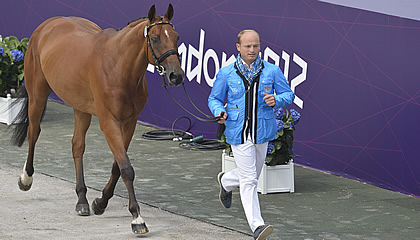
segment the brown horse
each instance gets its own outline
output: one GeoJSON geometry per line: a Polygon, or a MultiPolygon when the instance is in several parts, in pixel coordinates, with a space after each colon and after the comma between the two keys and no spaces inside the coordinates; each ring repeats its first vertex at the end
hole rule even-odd
{"type": "Polygon", "coordinates": [[[145,73],[149,62],[156,65],[162,76],[165,72],[170,85],[177,86],[184,82],[184,74],[179,62],[177,48],[178,35],[170,22],[173,16],[173,8],[170,4],[164,17],[156,16],[155,6],[150,7],[148,17],[131,22],[121,30],[107,29],[103,30],[95,24],[85,19],[76,17],[57,17],[46,20],[36,29],[31,37],[25,59],[25,84],[22,95],[27,97],[22,111],[17,120],[22,121],[16,126],[12,141],[20,147],[27,136],[29,145],[28,156],[19,183],[20,190],[28,191],[32,184],[34,148],[39,135],[41,118],[49,95],[53,91],[65,102],[73,107],[75,120],[74,135],[72,141],[72,150],[76,172],[76,192],[79,198],[75,208],[79,215],[90,215],[83,170],[83,155],[85,148],[85,136],[93,114],[98,117],[100,127],[114,156],[110,180],[103,190],[102,197],[94,200],[91,207],[95,214],[102,214],[112,196],[118,179],[122,177],[129,194],[129,210],[133,216],[132,229],[134,233],[147,233],[148,229],[140,215],[140,209],[136,199],[133,184],[135,173],[126,154],[136,126],[137,118],[144,107],[148,97],[148,92],[145,73]]]}

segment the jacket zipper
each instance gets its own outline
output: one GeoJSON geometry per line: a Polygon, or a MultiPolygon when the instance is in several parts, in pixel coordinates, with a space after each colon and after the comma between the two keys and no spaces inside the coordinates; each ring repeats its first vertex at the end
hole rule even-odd
{"type": "MultiPolygon", "coordinates": [[[[247,137],[251,130],[252,125],[250,121],[250,116],[252,111],[251,94],[250,95],[251,86],[246,78],[242,75],[238,69],[235,63],[235,68],[237,69],[236,73],[240,76],[244,83],[244,84],[246,91],[248,106],[246,106],[246,114],[245,112],[246,119],[244,119],[244,127],[247,126],[245,130],[244,128],[243,131],[245,131],[246,136],[242,136],[242,141],[240,142],[244,143],[247,137]]],[[[258,80],[261,73],[262,73],[262,69],[257,73],[257,74],[254,79],[253,84],[259,84],[259,80],[255,81],[257,78],[258,80]]],[[[254,141],[256,141],[257,135],[256,131],[254,135],[254,141]]],[[[256,101],[258,107],[258,95],[256,101]]],[[[264,68],[264,64],[263,66],[262,68],[264,68]]],[[[255,118],[256,120],[256,115],[255,118]]]]}
{"type": "MultiPolygon", "coordinates": [[[[250,93],[251,87],[251,85],[255,86],[255,84],[259,84],[259,81],[256,80],[258,80],[260,75],[262,72],[262,70],[260,70],[253,80],[252,84],[249,84],[249,82],[238,70],[237,72],[242,79],[246,88],[246,92],[247,102],[248,103],[246,107],[247,108],[246,117],[245,121],[247,122],[247,126],[244,138],[246,138],[250,132],[252,132],[251,128],[253,127],[252,124],[251,118],[253,105],[251,101],[252,100],[251,91],[250,93]]],[[[256,100],[257,105],[258,107],[258,97],[256,100]]],[[[254,136],[256,138],[257,134],[255,131],[254,136]]],[[[258,117],[254,116],[255,119],[258,117]]],[[[254,139],[255,142],[257,140],[255,139],[254,139]]]]}

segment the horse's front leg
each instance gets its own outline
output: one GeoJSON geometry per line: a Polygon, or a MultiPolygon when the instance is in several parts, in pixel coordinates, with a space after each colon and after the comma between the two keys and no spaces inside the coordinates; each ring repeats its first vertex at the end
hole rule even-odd
{"type": "MultiPolygon", "coordinates": [[[[117,183],[120,176],[120,170],[117,161],[114,161],[111,172],[111,176],[107,184],[104,188],[102,192],[102,198],[96,198],[92,203],[92,209],[97,216],[103,214],[108,204],[109,200],[113,197],[115,188],[117,183]]],[[[126,151],[127,151],[133,135],[135,128],[137,120],[133,119],[130,123],[123,126],[123,134],[124,144],[126,151]]]]}
{"type": "MultiPolygon", "coordinates": [[[[115,161],[118,165],[120,174],[126,186],[129,197],[129,210],[133,217],[133,220],[131,224],[133,233],[143,234],[149,231],[144,221],[140,215],[140,208],[137,202],[133,185],[135,174],[134,170],[130,162],[126,152],[130,141],[134,131],[136,121],[131,121],[125,124],[107,119],[101,122],[101,127],[104,133],[109,146],[114,156],[115,161]]],[[[114,174],[114,169],[113,174],[107,186],[110,185],[112,178],[118,176],[114,174]]],[[[115,185],[109,190],[114,189],[115,185]]],[[[114,163],[113,169],[115,167],[114,163]]]]}
{"type": "Polygon", "coordinates": [[[91,121],[91,115],[87,113],[84,113],[74,109],[75,123],[74,133],[72,141],[72,150],[74,161],[76,173],[76,192],[78,196],[78,201],[76,205],[76,212],[81,216],[90,216],[89,204],[87,198],[86,199],[87,190],[84,179],[83,160],[83,156],[85,149],[85,139],[86,133],[90,125],[91,121]]]}
{"type": "Polygon", "coordinates": [[[123,160],[119,166],[120,166],[121,176],[126,186],[128,192],[129,198],[129,210],[131,213],[133,217],[133,221],[131,223],[132,231],[137,234],[143,234],[149,232],[144,220],[143,219],[140,215],[140,208],[137,202],[134,189],[133,182],[135,177],[135,173],[133,168],[127,157],[126,159],[127,161],[123,160]]]}

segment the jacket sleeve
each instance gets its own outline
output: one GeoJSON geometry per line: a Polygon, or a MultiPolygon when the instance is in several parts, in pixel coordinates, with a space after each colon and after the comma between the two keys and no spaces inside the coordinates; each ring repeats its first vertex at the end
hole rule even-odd
{"type": "Polygon", "coordinates": [[[295,96],[293,92],[289,86],[286,79],[279,67],[276,67],[274,71],[274,86],[276,94],[274,95],[276,100],[275,108],[284,107],[289,105],[293,103],[295,96]]]}
{"type": "Polygon", "coordinates": [[[227,83],[226,85],[227,81],[225,74],[224,75],[222,71],[219,71],[217,75],[210,94],[208,100],[208,106],[213,115],[216,116],[222,111],[226,111],[223,104],[225,99],[228,88],[227,83]]]}

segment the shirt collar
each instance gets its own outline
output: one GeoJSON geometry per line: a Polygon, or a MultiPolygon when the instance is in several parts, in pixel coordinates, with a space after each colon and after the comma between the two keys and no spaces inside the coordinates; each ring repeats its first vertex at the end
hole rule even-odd
{"type": "Polygon", "coordinates": [[[251,63],[250,66],[248,66],[248,64],[241,58],[242,63],[247,70],[248,70],[252,69],[249,67],[252,66],[252,65],[254,62],[251,63]]]}

